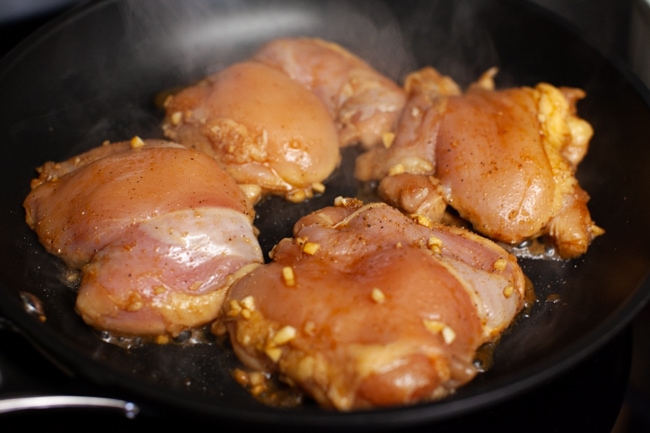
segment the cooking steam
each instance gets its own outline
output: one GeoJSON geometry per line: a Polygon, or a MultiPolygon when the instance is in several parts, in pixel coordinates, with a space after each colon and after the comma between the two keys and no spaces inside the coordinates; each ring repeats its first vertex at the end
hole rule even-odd
{"type": "Polygon", "coordinates": [[[103,140],[124,140],[137,134],[151,138],[160,137],[160,111],[153,102],[157,94],[189,84],[247,58],[263,44],[278,37],[317,37],[337,43],[364,59],[380,72],[401,83],[406,74],[424,65],[432,65],[443,73],[454,77],[463,86],[475,80],[483,72],[499,62],[487,28],[476,15],[478,8],[455,2],[433,2],[419,6],[416,11],[401,3],[328,1],[310,2],[307,8],[302,2],[226,1],[215,2],[206,0],[187,2],[160,0],[155,2],[125,2],[120,10],[125,30],[122,35],[116,35],[118,43],[131,63],[108,64],[105,60],[98,60],[97,76],[106,86],[97,85],[99,93],[107,90],[116,93],[107,98],[121,97],[125,102],[119,109],[102,117],[88,131],[85,142],[94,147],[103,140]],[[124,69],[132,71],[129,82],[116,85],[114,76],[124,76],[124,69]],[[148,100],[132,101],[133,94],[150,96],[148,100]],[[111,68],[121,68],[120,72],[111,73],[111,68]],[[409,26],[401,26],[399,22],[407,22],[409,26]]]}
{"type": "Polygon", "coordinates": [[[175,78],[178,84],[185,84],[226,67],[233,63],[247,58],[262,44],[274,38],[303,36],[318,37],[338,43],[370,62],[377,69],[395,79],[400,79],[407,71],[415,66],[413,57],[393,13],[386,4],[375,2],[342,2],[338,1],[310,2],[308,9],[299,2],[244,2],[232,0],[219,2],[197,1],[182,3],[170,0],[162,0],[155,2],[130,2],[124,14],[127,32],[139,35],[144,31],[148,37],[136,49],[153,62],[151,49],[162,39],[168,40],[165,51],[159,54],[174,58],[175,78]]]}

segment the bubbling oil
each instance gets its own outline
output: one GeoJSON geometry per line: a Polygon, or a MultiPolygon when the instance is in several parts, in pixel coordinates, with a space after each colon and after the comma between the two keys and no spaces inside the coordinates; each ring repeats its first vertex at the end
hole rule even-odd
{"type": "Polygon", "coordinates": [[[176,336],[164,335],[151,336],[131,335],[126,335],[110,331],[102,330],[99,334],[101,340],[107,343],[115,345],[127,350],[141,347],[148,344],[171,345],[186,347],[205,344],[215,344],[216,338],[210,331],[210,324],[205,326],[193,329],[185,330],[176,336]]]}

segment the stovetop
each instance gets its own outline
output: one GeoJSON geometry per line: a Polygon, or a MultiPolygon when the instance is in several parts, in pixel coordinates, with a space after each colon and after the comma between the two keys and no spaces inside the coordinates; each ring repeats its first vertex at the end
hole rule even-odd
{"type": "MultiPolygon", "coordinates": [[[[626,329],[595,354],[562,375],[523,395],[479,412],[435,426],[435,430],[441,432],[482,430],[504,432],[524,431],[533,432],[555,432],[630,433],[648,428],[642,415],[636,413],[645,409],[637,403],[645,397],[637,395],[635,387],[630,388],[628,380],[634,367],[638,368],[638,355],[639,332],[638,325],[626,329]]],[[[64,395],[101,397],[106,395],[105,391],[82,378],[67,374],[47,359],[22,336],[9,329],[3,329],[0,320],[0,399],[25,396],[64,395]]],[[[69,432],[82,431],[140,431],[145,427],[168,427],[171,421],[179,421],[174,413],[160,413],[154,408],[147,408],[130,420],[123,411],[112,409],[69,408],[23,411],[0,415],[0,430],[5,431],[38,429],[69,432]]],[[[8,23],[0,23],[0,55],[5,53],[26,36],[58,13],[60,9],[8,23]]],[[[206,427],[223,430],[214,420],[203,421],[185,418],[183,422],[190,428],[206,427]]],[[[559,12],[569,14],[573,13],[566,3],[549,0],[535,0],[540,4],[560,8],[559,12]]],[[[573,0],[573,5],[589,8],[585,1],[573,0]]],[[[422,426],[421,431],[430,431],[434,426],[422,426]]],[[[585,14],[577,15],[585,23],[585,14]]]]}

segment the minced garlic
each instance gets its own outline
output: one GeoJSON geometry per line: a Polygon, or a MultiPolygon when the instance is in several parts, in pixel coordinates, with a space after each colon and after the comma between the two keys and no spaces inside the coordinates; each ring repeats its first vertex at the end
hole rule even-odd
{"type": "Polygon", "coordinates": [[[427,242],[427,247],[433,252],[438,254],[442,252],[442,244],[443,246],[442,240],[435,236],[430,236],[427,242]]]}
{"type": "Polygon", "coordinates": [[[285,285],[291,287],[295,285],[295,275],[292,267],[288,266],[284,266],[282,270],[282,277],[284,281],[285,285]]]}
{"type": "Polygon", "coordinates": [[[502,271],[506,268],[507,264],[507,260],[503,258],[500,258],[496,260],[493,265],[493,268],[498,271],[502,271]]]}
{"type": "Polygon", "coordinates": [[[389,168],[388,173],[389,176],[392,176],[404,173],[405,171],[403,164],[398,163],[389,168]]]}
{"type": "Polygon", "coordinates": [[[124,309],[127,311],[131,312],[135,312],[140,310],[144,307],[144,303],[140,294],[138,293],[132,293],[129,297],[128,302],[124,309]]]}
{"type": "Polygon", "coordinates": [[[272,343],[278,346],[286,343],[294,339],[297,334],[296,329],[288,325],[281,328],[273,335],[272,339],[272,343]]]}
{"type": "Polygon", "coordinates": [[[282,354],[282,349],[277,347],[268,347],[265,349],[265,353],[268,357],[270,359],[274,362],[278,362],[282,354]]]}
{"type": "Polygon", "coordinates": [[[425,327],[429,332],[436,333],[441,332],[444,327],[445,326],[443,322],[438,321],[434,320],[425,319],[424,318],[423,323],[425,327]]]}
{"type": "Polygon", "coordinates": [[[231,300],[228,305],[228,309],[227,313],[226,313],[228,317],[236,317],[240,315],[245,319],[250,319],[251,315],[255,308],[254,298],[252,296],[248,296],[239,301],[235,300],[231,300]]]}
{"type": "Polygon", "coordinates": [[[238,301],[233,299],[229,302],[228,307],[227,316],[231,317],[235,317],[239,315],[241,313],[242,309],[242,308],[238,301]]]}
{"type": "Polygon", "coordinates": [[[346,198],[341,196],[337,196],[334,201],[334,205],[338,207],[344,207],[351,203],[351,199],[350,198],[346,198]]]}
{"type": "Polygon", "coordinates": [[[139,148],[144,146],[145,144],[143,140],[140,137],[136,136],[135,136],[131,139],[130,144],[131,148],[139,148]]]}
{"type": "Polygon", "coordinates": [[[444,323],[440,321],[434,320],[424,319],[423,323],[426,329],[430,332],[436,334],[440,333],[442,336],[445,343],[449,345],[455,340],[456,336],[455,331],[444,323]]]}
{"type": "Polygon", "coordinates": [[[308,197],[307,193],[303,190],[299,189],[295,190],[293,190],[285,194],[285,199],[293,203],[299,203],[305,201],[308,197]]]}
{"type": "Polygon", "coordinates": [[[326,189],[325,185],[323,183],[319,182],[316,182],[312,184],[312,190],[318,193],[324,193],[326,189]]]}
{"type": "Polygon", "coordinates": [[[183,119],[183,114],[179,111],[175,111],[170,117],[170,121],[173,126],[177,126],[181,123],[183,119]]]}
{"type": "Polygon", "coordinates": [[[385,132],[383,133],[382,134],[382,142],[385,148],[387,148],[387,149],[391,147],[393,143],[395,138],[395,134],[392,132],[385,132]]]}
{"type": "Polygon", "coordinates": [[[255,311],[255,301],[253,296],[250,295],[245,297],[240,301],[241,306],[245,309],[249,310],[250,311],[255,311]]]}
{"type": "Polygon", "coordinates": [[[379,304],[384,303],[386,299],[385,294],[378,288],[373,288],[371,292],[371,297],[373,301],[379,304]]]}
{"type": "Polygon", "coordinates": [[[167,344],[169,343],[170,339],[168,335],[157,335],[155,338],[155,342],[158,344],[162,345],[167,344]]]}
{"type": "Polygon", "coordinates": [[[454,341],[456,337],[456,334],[451,327],[445,326],[442,331],[442,335],[444,340],[446,344],[450,344],[454,341]]]}
{"type": "Polygon", "coordinates": [[[433,226],[433,222],[427,217],[423,215],[419,214],[414,214],[410,216],[414,221],[420,225],[424,226],[428,228],[432,228],[433,226]]]}
{"type": "Polygon", "coordinates": [[[303,252],[309,255],[313,255],[317,252],[320,247],[321,246],[317,243],[313,242],[305,242],[302,248],[303,252]]]}

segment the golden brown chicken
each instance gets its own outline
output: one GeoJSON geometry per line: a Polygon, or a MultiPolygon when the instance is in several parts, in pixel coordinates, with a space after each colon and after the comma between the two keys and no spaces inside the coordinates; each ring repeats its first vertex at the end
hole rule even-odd
{"type": "Polygon", "coordinates": [[[32,190],[24,201],[26,220],[48,252],[58,256],[71,268],[82,271],[76,308],[86,322],[96,328],[127,335],[150,336],[175,336],[185,330],[209,323],[217,316],[233,275],[263,261],[252,223],[254,214],[250,204],[236,183],[208,156],[173,143],[135,138],[134,140],[104,145],[61,163],[47,163],[40,168],[40,176],[32,182],[32,190]]]}
{"type": "Polygon", "coordinates": [[[249,368],[278,374],[310,395],[321,405],[344,411],[362,408],[397,405],[441,398],[472,379],[478,372],[473,363],[477,349],[485,342],[495,340],[512,322],[524,303],[524,276],[514,257],[494,243],[463,229],[428,224],[425,217],[412,219],[384,203],[364,204],[355,199],[339,199],[338,205],[326,208],[303,217],[294,227],[294,238],[282,240],[273,251],[273,261],[250,272],[233,285],[224,306],[223,323],[228,330],[235,352],[249,368]]]}
{"type": "Polygon", "coordinates": [[[496,240],[515,246],[527,240],[544,237],[549,239],[559,257],[572,258],[585,253],[594,238],[604,232],[592,221],[587,205],[589,196],[579,185],[575,175],[578,165],[586,154],[593,131],[590,124],[576,115],[576,102],[584,96],[584,91],[573,88],[558,88],[542,82],[536,86],[494,90],[493,76],[497,70],[489,70],[463,94],[453,80],[428,67],[412,73],[404,84],[409,95],[392,147],[372,149],[357,160],[356,177],[362,181],[379,180],[379,193],[389,202],[409,212],[422,213],[435,220],[440,219],[447,205],[456,210],[476,231],[496,240]]]}

